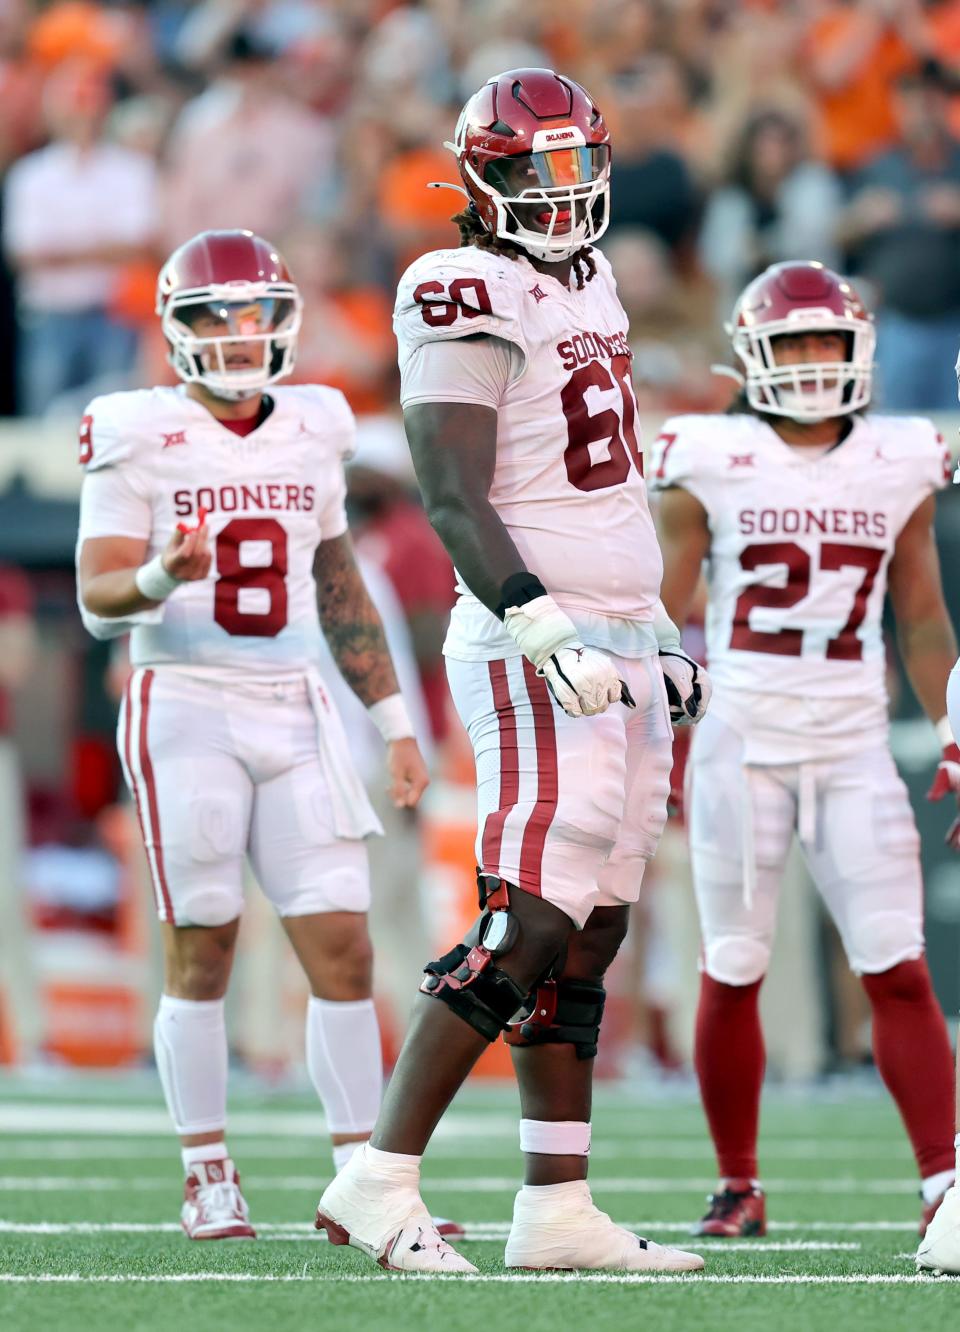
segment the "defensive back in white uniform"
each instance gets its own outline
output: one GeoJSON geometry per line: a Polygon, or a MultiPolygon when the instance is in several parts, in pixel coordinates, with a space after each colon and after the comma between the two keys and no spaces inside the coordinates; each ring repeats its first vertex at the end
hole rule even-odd
{"type": "MultiPolygon", "coordinates": [[[[215,558],[207,579],[186,583],[158,611],[142,613],[132,627],[131,658],[135,666],[174,664],[217,678],[294,675],[316,664],[320,631],[312,566],[317,544],[347,531],[343,463],[353,452],[356,421],[341,392],[322,386],[277,387],[272,390],[273,411],[253,433],[240,438],[180,386],[113,394],[93,399],[82,418],[80,459],[85,471],[78,542],[109,534],[147,539],[149,556],[157,555],[178,523],[195,528],[202,509],[215,558]]],[[[91,620],[91,626],[111,635],[129,626],[91,620]]]]}
{"type": "MultiPolygon", "coordinates": [[[[757,998],[771,955],[782,875],[794,835],[873,1006],[874,1055],[908,1127],[922,1180],[925,1225],[953,1177],[949,1044],[924,957],[923,890],[917,829],[907,792],[889,750],[883,608],[889,589],[905,668],[916,693],[945,744],[952,742],[942,703],[955,643],[943,599],[933,528],[934,494],[949,480],[949,458],[931,421],[870,413],[874,337],[872,320],[849,281],[814,262],[772,265],[739,298],[729,329],[743,373],[743,395],[730,415],[668,419],[654,447],[653,486],[660,490],[667,610],[688,616],[703,566],[708,589],[707,650],[714,691],[710,712],[693,738],[686,785],[689,837],[703,948],[695,1059],[722,1180],[699,1232],[723,1237],[763,1234],[765,1201],[758,1185],[757,1131],[764,1058],[757,998]],[[920,1091],[911,1060],[921,1052],[929,1090],[920,1091]]],[[[931,794],[946,794],[950,777],[943,763],[931,794]]]]}

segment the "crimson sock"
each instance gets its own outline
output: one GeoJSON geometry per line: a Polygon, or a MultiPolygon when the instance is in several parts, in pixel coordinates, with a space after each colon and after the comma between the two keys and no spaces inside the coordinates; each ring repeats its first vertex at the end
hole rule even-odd
{"type": "Polygon", "coordinates": [[[954,1136],[955,1092],[953,1055],[943,1015],[933,990],[926,958],[903,962],[880,974],[864,974],[861,979],[873,1009],[873,1049],[876,1065],[903,1118],[922,1178],[954,1168],[954,1136]]]}
{"type": "Polygon", "coordinates": [[[762,979],[748,985],[734,986],[719,982],[703,973],[696,1022],[694,1059],[703,1105],[716,1151],[720,1177],[757,1179],[757,1143],[760,1100],[765,1064],[765,1051],[759,1013],[759,993],[762,979]]]}

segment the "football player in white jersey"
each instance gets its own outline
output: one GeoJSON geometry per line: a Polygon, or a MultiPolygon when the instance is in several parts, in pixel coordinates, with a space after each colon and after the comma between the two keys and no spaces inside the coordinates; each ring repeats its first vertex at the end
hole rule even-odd
{"type": "Polygon", "coordinates": [[[953,736],[944,714],[945,687],[957,649],[943,599],[933,528],[935,494],[949,476],[947,453],[931,421],[870,413],[874,325],[850,284],[816,262],[776,264],[747,286],[735,309],[730,332],[744,379],[742,399],[727,416],[678,417],[666,422],[654,448],[652,484],[658,491],[665,570],[663,598],[670,615],[684,623],[705,560],[708,581],[707,654],[715,688],[710,715],[694,736],[688,768],[687,820],[702,939],[701,988],[694,1057],[719,1167],[720,1185],[695,1233],[719,1236],[763,1235],[766,1205],[758,1178],[756,1139],[765,1057],[757,1001],[770,956],[782,871],[794,834],[872,1005],[875,1061],[903,1116],[921,1174],[925,1226],[954,1177],[952,1060],[948,1036],[925,961],[919,840],[910,804],[889,750],[882,611],[889,590],[906,672],[945,749],[931,795],[958,788],[953,736]]]}
{"type": "Polygon", "coordinates": [[[305,1033],[308,1068],[325,1109],[338,1168],[372,1129],[383,1089],[379,1032],[371,995],[371,956],[366,920],[370,897],[364,838],[380,828],[351,760],[339,718],[315,668],[323,632],[342,673],[383,733],[394,803],[414,807],[428,782],[377,615],[356,567],[345,514],[343,459],[352,453],[354,418],[340,391],[318,386],[274,387],[293,365],[302,302],[285,265],[269,243],[247,231],[203,232],[173,253],[159,276],[158,312],[182,386],[99,396],[89,405],[81,426],[83,481],[77,555],[80,606],[86,625],[100,638],[131,630],[131,673],[119,719],[117,746],[142,827],[163,933],[166,978],[154,1029],[156,1060],[168,1106],[181,1140],[186,1180],[182,1222],[192,1240],[254,1236],[225,1139],[227,1062],[224,1004],[242,906],[244,855],[277,911],[311,986],[305,1033]]]}
{"type": "MultiPolygon", "coordinates": [[[[948,1191],[921,1240],[916,1259],[917,1269],[960,1276],[960,1185],[955,1183],[948,1191]]],[[[955,737],[960,731],[960,661],[956,661],[949,677],[946,694],[947,714],[951,730],[955,737]]],[[[953,786],[960,785],[960,749],[956,748],[943,756],[944,781],[953,786]]],[[[951,827],[946,840],[956,847],[960,847],[960,817],[951,827]]],[[[960,1118],[955,1121],[956,1133],[955,1139],[957,1174],[960,1179],[960,1118]]],[[[957,1048],[956,1080],[958,1111],[960,1117],[960,1045],[957,1048]]],[[[960,398],[960,357],[957,358],[956,369],[960,398]]],[[[954,485],[960,483],[960,467],[953,476],[954,485]]]]}
{"type": "Polygon", "coordinates": [[[594,1207],[587,1183],[592,1072],[604,1003],[603,977],[625,934],[629,910],[663,826],[671,760],[671,715],[697,721],[706,705],[708,685],[659,607],[660,555],[647,503],[629,367],[627,323],[607,261],[592,247],[608,217],[609,137],[600,112],[584,89],[549,70],[521,69],[495,76],[466,104],[452,144],[469,204],[458,217],[462,245],[424,255],[401,278],[395,312],[406,428],[428,512],[458,570],[459,594],[445,648],[453,697],[475,749],[478,780],[478,879],[481,914],[468,938],[431,964],[372,1139],[321,1198],[317,1221],[336,1243],[351,1243],[393,1270],[474,1271],[433,1232],[419,1193],[419,1161],[443,1111],[488,1043],[508,1031],[520,1089],[526,1182],[517,1196],[505,1260],[509,1267],[697,1271],[701,1258],[640,1240],[594,1207]]]}

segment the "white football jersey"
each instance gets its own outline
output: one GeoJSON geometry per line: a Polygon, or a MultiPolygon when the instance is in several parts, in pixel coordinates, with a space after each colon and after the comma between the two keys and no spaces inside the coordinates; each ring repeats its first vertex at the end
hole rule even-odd
{"type": "MultiPolygon", "coordinates": [[[[539,272],[523,256],[514,259],[469,246],[429,253],[413,263],[400,281],[394,317],[402,383],[418,351],[430,343],[486,334],[508,341],[522,353],[522,372],[508,383],[498,404],[497,457],[490,498],[526,564],[573,619],[586,643],[634,657],[657,650],[652,621],[662,573],[660,552],[648,506],[627,337],[628,325],[607,259],[595,249],[597,275],[580,290],[539,272]]],[[[461,582],[446,649],[448,655],[476,659],[516,655],[518,649],[495,616],[473,597],[461,582]]],[[[437,401],[472,401],[454,384],[430,396],[437,401]]]]}
{"type": "Polygon", "coordinates": [[[248,436],[238,437],[180,387],[115,393],[93,399],[82,420],[80,460],[85,469],[78,544],[91,537],[124,536],[148,539],[148,559],[164,548],[178,523],[196,527],[200,508],[206,511],[214,562],[206,580],[182,583],[160,607],[132,618],[131,659],[134,666],[165,664],[216,672],[219,679],[234,673],[276,678],[299,673],[317,664],[321,634],[312,568],[318,542],[346,532],[344,460],[353,450],[355,419],[342,393],[326,386],[272,387],[273,412],[248,436]]]}
{"type": "Polygon", "coordinates": [[[715,691],[712,707],[721,715],[735,712],[758,737],[750,759],[790,762],[807,752],[822,753],[856,733],[864,741],[886,734],[887,706],[882,618],[888,568],[898,535],[921,502],[949,481],[950,457],[933,424],[926,419],[872,415],[854,417],[849,435],[837,446],[816,456],[785,444],[768,423],[751,414],[683,417],[668,420],[653,445],[651,485],[655,490],[680,486],[699,500],[707,514],[711,537],[708,566],[707,657],[715,691]],[[780,737],[765,747],[759,733],[780,737]]]}

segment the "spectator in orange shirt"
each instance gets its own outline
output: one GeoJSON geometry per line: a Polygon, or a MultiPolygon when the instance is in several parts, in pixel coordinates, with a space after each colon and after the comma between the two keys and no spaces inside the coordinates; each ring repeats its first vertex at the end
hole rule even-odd
{"type": "Polygon", "coordinates": [[[838,170],[845,172],[859,168],[871,156],[893,145],[897,137],[897,125],[891,89],[899,76],[915,68],[927,51],[927,35],[923,23],[919,0],[824,0],[812,20],[808,36],[808,69],[821,118],[826,159],[838,170]]]}
{"type": "Polygon", "coordinates": [[[435,108],[422,107],[419,114],[405,114],[405,126],[397,129],[398,149],[387,159],[379,184],[378,203],[379,213],[398,277],[412,261],[428,250],[456,244],[456,233],[451,224],[451,216],[460,209],[456,197],[449,189],[430,189],[430,182],[453,181],[456,171],[453,155],[435,146],[435,108]]]}

